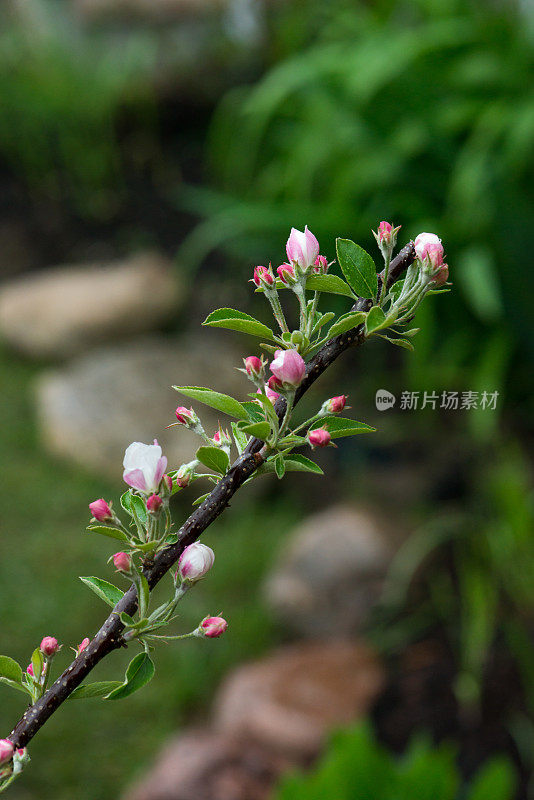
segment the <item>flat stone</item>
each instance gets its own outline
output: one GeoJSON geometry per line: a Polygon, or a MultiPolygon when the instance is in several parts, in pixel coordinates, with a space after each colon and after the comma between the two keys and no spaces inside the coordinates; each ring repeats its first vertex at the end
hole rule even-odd
{"type": "Polygon", "coordinates": [[[17,351],[34,358],[63,359],[105,342],[159,329],[177,310],[184,294],[168,260],[157,254],[147,253],[106,265],[95,264],[64,266],[28,275],[4,284],[0,289],[0,336],[17,351]]]}
{"type": "Polygon", "coordinates": [[[264,588],[266,600],[273,613],[288,627],[300,635],[309,637],[350,635],[361,630],[379,596],[384,578],[391,559],[392,547],[383,521],[375,515],[350,506],[338,505],[311,516],[290,533],[288,542],[271,574],[267,577],[264,588]]]}
{"type": "MultiPolygon", "coordinates": [[[[43,443],[50,452],[78,463],[87,469],[121,479],[124,449],[133,441],[150,443],[157,438],[169,460],[169,468],[191,460],[200,442],[197,436],[182,426],[166,429],[167,425],[175,422],[174,409],[179,405],[191,405],[190,401],[171,389],[172,385],[204,385],[244,399],[250,385],[242,374],[235,369],[241,362],[240,354],[218,341],[216,336],[210,333],[193,337],[189,334],[183,339],[147,338],[114,347],[100,349],[77,359],[65,368],[45,371],[37,379],[36,391],[39,426],[43,443]]],[[[219,420],[229,427],[229,418],[198,403],[193,403],[209,436],[214,434],[219,420]]]]}
{"type": "Polygon", "coordinates": [[[282,649],[261,661],[240,667],[228,677],[221,687],[215,703],[214,726],[224,734],[260,743],[265,747],[300,762],[317,755],[329,732],[335,727],[353,722],[367,714],[383,683],[383,671],[378,659],[368,646],[360,642],[323,640],[319,642],[301,643],[282,649]]]}
{"type": "Polygon", "coordinates": [[[152,768],[143,779],[124,794],[122,800],[267,800],[271,795],[274,783],[282,772],[291,765],[287,758],[268,752],[253,742],[204,730],[192,730],[169,742],[152,768]]]}

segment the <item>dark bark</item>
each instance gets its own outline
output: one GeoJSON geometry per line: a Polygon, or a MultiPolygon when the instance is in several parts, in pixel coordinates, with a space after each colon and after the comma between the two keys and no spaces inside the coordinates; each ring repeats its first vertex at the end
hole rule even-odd
{"type": "MultiPolygon", "coordinates": [[[[137,611],[137,593],[133,584],[111,613],[88,646],[61,675],[37,703],[30,707],[16,725],[9,737],[17,748],[25,747],[46,721],[81,683],[97,664],[107,655],[124,644],[121,635],[123,627],[118,615],[123,611],[131,616],[137,611]]],[[[255,439],[250,442],[245,451],[233,464],[227,473],[218,483],[207,498],[190,516],[181,528],[178,543],[169,546],[159,553],[151,567],[145,571],[150,588],[154,587],[176,561],[187,546],[199,538],[202,533],[225,509],[231,498],[239,488],[253,473],[264,460],[262,449],[265,445],[261,440],[255,439]]],[[[307,374],[296,395],[297,402],[320,375],[349,347],[361,344],[365,338],[361,325],[328,341],[307,365],[307,374]]],[[[415,252],[411,241],[399,253],[391,263],[388,281],[388,288],[414,260],[415,252]]],[[[353,310],[367,310],[371,304],[371,300],[361,299],[354,305],[353,310]]],[[[285,411],[285,401],[281,398],[275,406],[280,418],[285,411]]]]}

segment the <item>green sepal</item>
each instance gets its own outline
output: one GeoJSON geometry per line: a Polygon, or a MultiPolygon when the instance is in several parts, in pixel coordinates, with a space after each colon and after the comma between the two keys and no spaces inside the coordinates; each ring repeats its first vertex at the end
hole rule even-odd
{"type": "Polygon", "coordinates": [[[125,593],[120,589],[112,584],[102,579],[95,577],[80,577],[80,580],[85,584],[101,599],[113,608],[121,600],[125,593]]]}
{"type": "Polygon", "coordinates": [[[247,412],[241,403],[229,396],[204,387],[184,386],[185,387],[173,386],[175,390],[186,396],[199,401],[210,407],[234,417],[238,419],[248,419],[247,412]]]}
{"type": "Polygon", "coordinates": [[[154,677],[155,669],[153,662],[146,653],[139,653],[131,661],[126,670],[124,683],[113,690],[108,694],[103,699],[114,700],[122,699],[132,694],[140,689],[150,681],[154,677]]]}
{"type": "Polygon", "coordinates": [[[202,446],[196,451],[196,459],[209,469],[210,469],[222,475],[225,474],[229,466],[229,457],[226,451],[218,447],[202,446]]]}
{"type": "Polygon", "coordinates": [[[274,338],[274,332],[267,326],[253,317],[243,312],[229,308],[223,308],[213,311],[202,324],[206,326],[216,327],[229,329],[245,333],[262,338],[274,338]]]}
{"type": "Polygon", "coordinates": [[[346,280],[356,295],[365,298],[376,298],[378,282],[375,263],[370,255],[362,248],[351,240],[339,238],[336,241],[336,249],[338,261],[346,280]]]}

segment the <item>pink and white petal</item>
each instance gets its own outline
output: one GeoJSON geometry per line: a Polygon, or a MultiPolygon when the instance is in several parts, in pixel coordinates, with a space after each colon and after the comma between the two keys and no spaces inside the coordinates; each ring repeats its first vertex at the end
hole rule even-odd
{"type": "Polygon", "coordinates": [[[125,470],[123,474],[123,480],[130,486],[141,491],[146,491],[147,489],[145,478],[142,470],[138,469],[133,469],[135,470],[129,471],[125,470]]]}

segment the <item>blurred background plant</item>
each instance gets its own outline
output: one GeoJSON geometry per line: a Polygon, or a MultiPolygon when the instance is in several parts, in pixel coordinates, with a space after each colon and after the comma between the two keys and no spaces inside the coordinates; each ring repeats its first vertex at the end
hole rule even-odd
{"type": "MultiPolygon", "coordinates": [[[[284,799],[329,794],[338,777],[377,789],[383,772],[400,792],[433,775],[448,796],[485,800],[489,781],[494,799],[534,797],[531,745],[534,721],[532,440],[533,382],[532,284],[528,264],[533,213],[534,119],[534,18],[531,4],[501,0],[294,0],[290,2],[149,0],[8,0],[0,22],[0,315],[0,437],[2,532],[0,649],[23,660],[46,633],[73,644],[95,631],[104,613],[74,580],[108,558],[83,536],[88,501],[119,494],[122,451],[134,439],[161,437],[177,402],[164,388],[172,383],[211,384],[239,393],[229,374],[246,353],[231,349],[230,335],[198,337],[198,325],[215,304],[238,306],[261,317],[260,300],[246,286],[255,263],[281,263],[289,227],[310,225],[328,258],[334,258],[334,236],[354,238],[377,257],[371,232],[383,218],[401,225],[402,244],[422,230],[438,232],[445,244],[454,291],[426,303],[418,314],[414,354],[377,342],[346,359],[323,383],[324,392],[349,393],[354,416],[376,426],[378,434],[323,454],[324,483],[291,475],[283,492],[267,481],[249,501],[238,499],[207,541],[216,551],[217,567],[185,612],[193,623],[211,602],[230,619],[229,637],[208,652],[193,642],[159,657],[160,679],[132,701],[113,710],[91,705],[81,719],[74,703],[47,725],[32,747],[33,765],[12,795],[111,800],[127,785],[177,727],[207,724],[218,682],[252,657],[268,668],[271,649],[314,636],[328,653],[330,637],[372,642],[385,668],[384,687],[364,705],[380,745],[362,730],[340,736],[312,776],[288,779],[279,791],[284,799]],[[499,392],[496,409],[440,409],[441,391],[499,392]],[[114,263],[148,247],[172,261],[136,283],[141,261],[122,273],[114,263]],[[90,291],[70,265],[96,261],[123,283],[118,295],[89,265],[90,291]],[[375,392],[383,387],[396,396],[396,406],[385,413],[375,407],[375,392]],[[409,412],[399,407],[402,391],[420,392],[419,407],[409,412]],[[509,767],[484,763],[501,753],[512,763],[516,781],[507,778],[509,767]],[[420,408],[424,391],[438,394],[437,408],[420,408]],[[414,736],[449,744],[409,747],[414,736]],[[380,748],[400,754],[409,748],[405,762],[396,762],[380,748]],[[117,299],[138,293],[130,307],[117,299]],[[319,543],[328,528],[327,556],[319,543]]],[[[6,729],[20,713],[20,703],[5,692],[0,717],[6,729]]],[[[171,459],[183,458],[190,443],[173,435],[165,443],[171,459]]],[[[321,703],[306,683],[298,703],[321,703]]],[[[246,708],[251,721],[266,711],[260,702],[246,708]]],[[[186,517],[188,500],[180,500],[173,513],[186,517]]],[[[321,687],[329,678],[315,664],[321,687]]],[[[262,777],[266,797],[274,780],[262,777]]]]}

